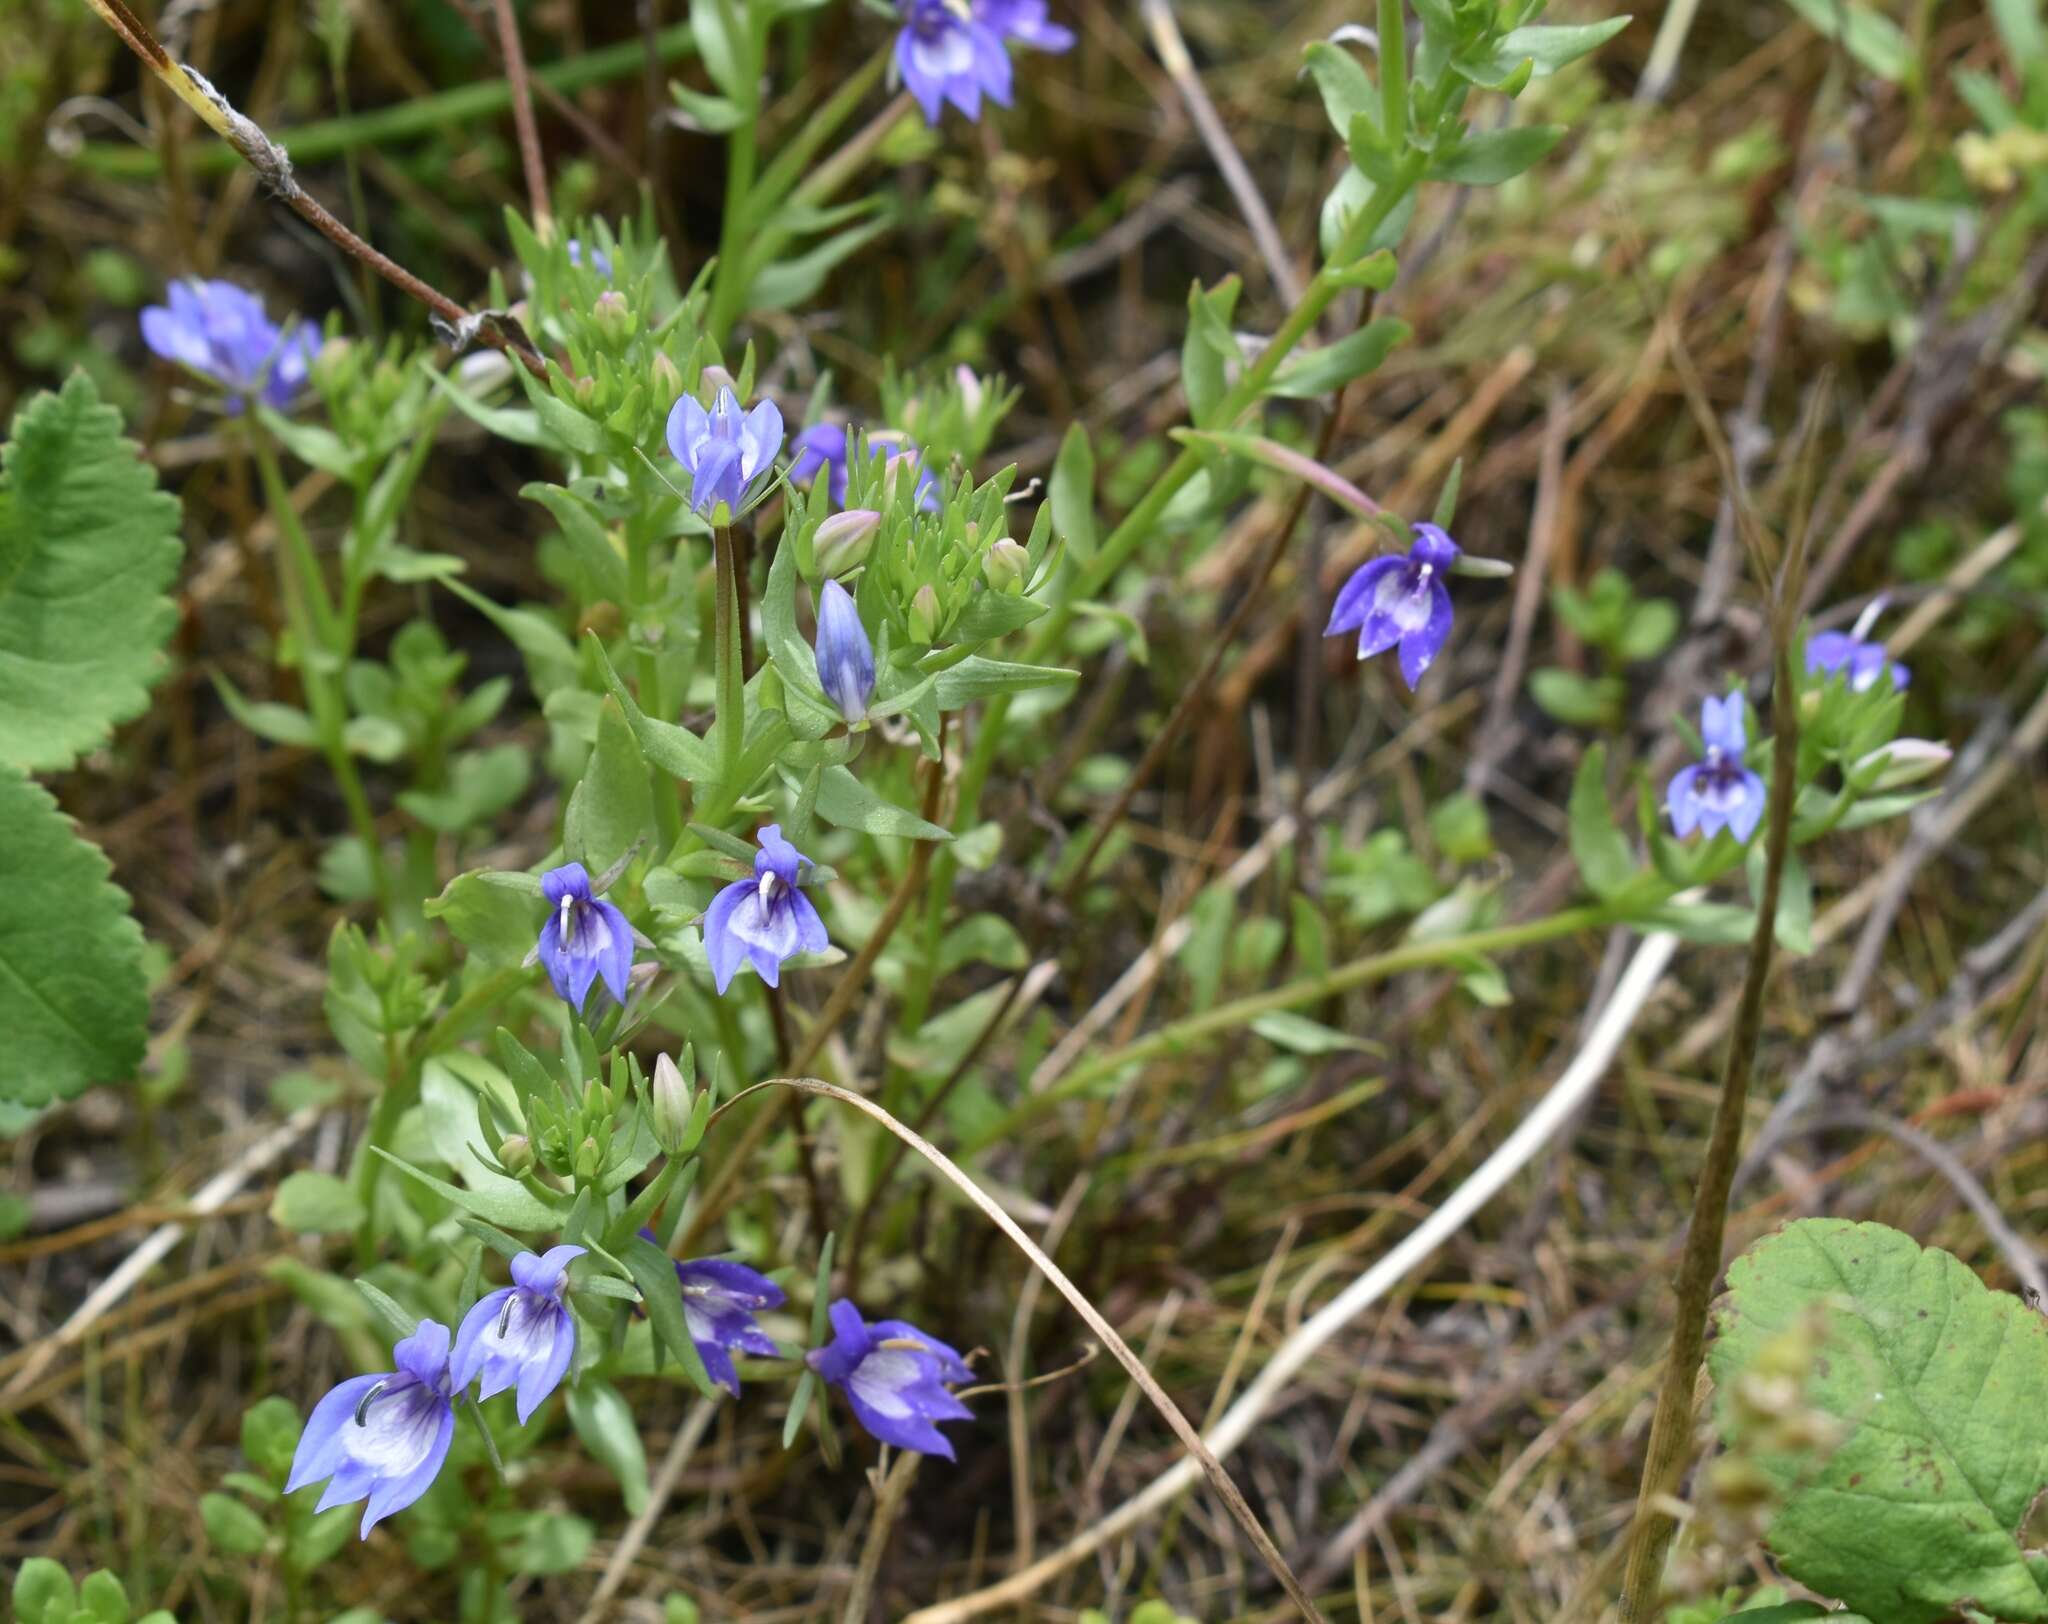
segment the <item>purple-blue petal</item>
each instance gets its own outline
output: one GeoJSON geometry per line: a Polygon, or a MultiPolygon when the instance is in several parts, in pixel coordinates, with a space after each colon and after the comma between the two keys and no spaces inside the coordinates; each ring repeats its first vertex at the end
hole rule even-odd
{"type": "Polygon", "coordinates": [[[614,1000],[621,1005],[625,1004],[635,948],[632,928],[621,910],[607,901],[597,900],[590,906],[603,921],[608,931],[608,942],[593,956],[596,969],[614,1000]]]}
{"type": "Polygon", "coordinates": [[[431,1485],[445,1462],[453,1438],[454,1418],[452,1406],[444,1399],[439,1401],[436,1434],[417,1467],[400,1477],[382,1480],[370,1493],[358,1536],[365,1540],[376,1523],[417,1501],[431,1485]]]}
{"type": "Polygon", "coordinates": [[[1336,595],[1324,635],[1333,636],[1360,629],[1369,613],[1377,584],[1387,573],[1405,568],[1405,560],[1398,556],[1383,556],[1372,560],[1352,573],[1336,595]]]}
{"type": "Polygon", "coordinates": [[[592,900],[591,879],[583,864],[573,861],[545,872],[541,878],[541,889],[548,902],[558,908],[565,897],[586,903],[592,900]]]}
{"type": "Polygon", "coordinates": [[[741,879],[721,889],[704,915],[701,926],[703,941],[719,994],[725,993],[745,954],[745,945],[731,932],[730,921],[734,909],[756,889],[755,882],[741,879]]]}
{"type": "Polygon", "coordinates": [[[286,1494],[333,1476],[347,1461],[341,1447],[341,1427],[351,1424],[363,1396],[379,1383],[390,1380],[390,1372],[348,1378],[330,1390],[316,1405],[301,1434],[285,1487],[286,1494]]]}
{"type": "Polygon", "coordinates": [[[1449,592],[1441,579],[1433,576],[1427,584],[1430,600],[1430,617],[1423,627],[1404,636],[1400,642],[1399,665],[1406,684],[1413,691],[1446,642],[1453,625],[1453,608],[1449,592]]]}

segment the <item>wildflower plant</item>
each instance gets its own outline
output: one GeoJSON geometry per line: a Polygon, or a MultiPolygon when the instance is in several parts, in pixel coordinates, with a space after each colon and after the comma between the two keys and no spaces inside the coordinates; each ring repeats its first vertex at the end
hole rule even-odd
{"type": "MultiPolygon", "coordinates": [[[[278,1274],[358,1362],[393,1365],[287,1400],[235,1505],[306,1574],[333,1555],[332,1509],[363,1502],[359,1535],[404,1512],[417,1549],[489,1552],[485,1573],[573,1570],[591,1543],[588,1523],[552,1517],[522,1462],[569,1430],[640,1510],[650,1486],[637,1402],[675,1376],[708,1404],[780,1405],[785,1448],[828,1423],[827,1387],[875,1444],[945,1459],[996,1444],[965,1401],[970,1350],[1006,1326],[984,1297],[923,1299],[879,1144],[849,1133],[831,1151],[901,1258],[848,1285],[802,1107],[783,1138],[753,1090],[873,1064],[860,1104],[927,1154],[905,1117],[939,1117],[970,1166],[1011,1130],[1207,1031],[1169,1028],[1006,1094],[975,1069],[1010,978],[1034,961],[1015,900],[1057,887],[1085,898],[1097,842],[1039,858],[1009,849],[1061,769],[1048,738],[1106,648],[1143,662],[1145,595],[1180,578],[1180,549],[1259,495],[1326,497],[1352,528],[1316,615],[1367,664],[1345,675],[1407,705],[1483,635],[1513,543],[1460,525],[1455,473],[1427,521],[1390,513],[1304,443],[1303,414],[1371,378],[1409,329],[1373,313],[1339,333],[1334,317],[1392,287],[1421,189],[1503,185],[1542,162],[1567,131],[1514,120],[1514,98],[1597,48],[1624,23],[1551,27],[1523,0],[1461,4],[1381,5],[1372,67],[1343,39],[1311,44],[1305,64],[1347,164],[1322,205],[1316,269],[1261,333],[1237,276],[1190,290],[1178,375],[1188,422],[1125,466],[1078,421],[1065,425],[1042,486],[996,451],[1017,389],[947,357],[889,358],[857,413],[796,395],[800,364],[775,322],[897,223],[887,187],[843,201],[891,132],[847,137],[854,116],[898,85],[941,141],[1017,99],[1076,42],[1058,0],[906,0],[853,16],[872,53],[786,126],[779,73],[805,3],[696,0],[678,113],[726,147],[718,252],[684,285],[651,222],[507,215],[508,269],[491,277],[444,349],[268,321],[250,296],[176,283],[139,340],[219,387],[235,452],[251,459],[276,538],[277,683],[257,694],[215,673],[220,701],[255,735],[320,757],[349,819],[318,865],[326,893],[360,912],[328,937],[325,1015],[368,1119],[344,1171],[298,1173],[276,1221],[352,1245],[354,1292],[295,1255],[278,1274]],[[431,545],[409,504],[444,428],[519,448],[544,597],[516,602],[431,545]],[[487,627],[508,668],[478,682],[427,611],[372,643],[365,603],[385,586],[487,627]],[[331,523],[307,523],[287,463],[327,476],[331,523]],[[794,1168],[818,1211],[782,1210],[794,1168]],[[856,999],[879,1001],[865,1036],[846,1018],[856,999]],[[536,1519],[568,1529],[532,1556],[536,1519]]],[[[1328,865],[1355,928],[1401,930],[1406,966],[1450,968],[1480,1003],[1504,1003],[1516,948],[1614,925],[1727,944],[1757,929],[1770,735],[1752,737],[1739,672],[1716,672],[1684,705],[1704,707],[1694,760],[1661,785],[1585,750],[1565,816],[1584,898],[1512,925],[1491,882],[1443,883],[1397,829],[1328,865]]],[[[1797,849],[1917,805],[1941,747],[1900,737],[1905,680],[1863,625],[1807,638],[1795,701],[1801,718],[1777,936],[1810,943],[1814,886],[1797,849]]],[[[1227,972],[1277,962],[1279,936],[1233,929],[1228,900],[1196,903],[1188,968],[1208,1020],[1227,972]]],[[[1293,1053],[1354,1046],[1298,1011],[1329,1000],[1317,977],[1290,984],[1253,1030],[1293,1053]]],[[[1431,821],[1427,842],[1473,861],[1494,855],[1483,806],[1431,821]]],[[[117,913],[74,851],[71,874],[30,900],[117,913]]],[[[131,669],[68,746],[140,707],[131,669]]],[[[161,514],[107,549],[165,547],[161,514]]],[[[62,1094],[107,1071],[104,1056],[65,1071],[62,1094]]],[[[1302,961],[1329,923],[1306,901],[1302,961]]],[[[21,632],[0,594],[0,653],[21,632]]],[[[0,500],[0,559],[18,512],[0,500]]],[[[157,501],[131,477],[134,516],[157,501]]]]}

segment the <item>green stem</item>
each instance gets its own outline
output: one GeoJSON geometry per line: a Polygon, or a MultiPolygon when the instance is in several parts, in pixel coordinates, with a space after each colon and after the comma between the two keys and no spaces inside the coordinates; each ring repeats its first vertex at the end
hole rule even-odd
{"type": "Polygon", "coordinates": [[[815,154],[856,109],[885,71],[890,49],[886,47],[876,53],[851,76],[842,81],[838,90],[812,114],[793,136],[779,144],[778,157],[762,172],[753,192],[756,212],[772,208],[800,180],[815,154]]]}
{"type": "MultiPolygon", "coordinates": [[[[637,515],[626,526],[628,619],[629,635],[635,646],[640,708],[649,715],[666,722],[670,717],[663,685],[659,652],[649,636],[653,595],[650,584],[652,543],[642,518],[637,515]]],[[[661,770],[649,767],[650,780],[661,848],[666,849],[674,845],[681,829],[678,782],[661,770]]]]}
{"type": "Polygon", "coordinates": [[[721,797],[737,796],[739,771],[744,742],[744,686],[739,635],[737,577],[733,541],[729,524],[714,528],[716,709],[714,721],[721,797]]]}
{"type": "Polygon", "coordinates": [[[394,1077],[388,1077],[363,1141],[358,1148],[353,1181],[357,1199],[364,1215],[357,1237],[358,1267],[367,1267],[375,1261],[374,1210],[375,1193],[384,1163],[382,1158],[373,1153],[372,1147],[389,1148],[401,1117],[415,1100],[417,1072],[405,1071],[394,1077]]]}
{"type": "Polygon", "coordinates": [[[342,795],[355,834],[361,844],[382,918],[395,925],[395,891],[377,834],[375,816],[345,735],[349,710],[339,675],[354,652],[354,615],[337,613],[309,539],[292,503],[269,437],[259,431],[249,435],[268,505],[278,527],[284,600],[300,650],[300,669],[308,707],[322,751],[342,795]]]}
{"type": "Polygon", "coordinates": [[[1126,1045],[1077,1065],[1044,1091],[1023,1101],[966,1148],[971,1152],[1013,1134],[1061,1100],[1083,1092],[1126,1067],[1182,1049],[1206,1037],[1245,1026],[1264,1015],[1298,1008],[1402,973],[1519,948],[1610,925],[1619,917],[1615,906],[1600,904],[1567,909],[1540,919],[1424,942],[1410,943],[1347,962],[1328,971],[1223,1004],[1166,1025],[1126,1045]]]}
{"type": "Polygon", "coordinates": [[[1392,149],[1401,150],[1407,146],[1408,91],[1405,49],[1405,0],[1378,0],[1378,50],[1381,84],[1383,137],[1392,149]]]}
{"type": "MultiPolygon", "coordinates": [[[[1775,926],[1783,871],[1791,845],[1791,822],[1796,791],[1799,719],[1788,616],[1779,615],[1773,688],[1774,736],[1763,878],[1746,970],[1676,1282],[1676,1318],[1645,1457],[1618,1613],[1623,1624],[1642,1624],[1661,1615],[1660,1590],[1666,1557],[1678,1525],[1664,1508],[1679,1492],[1692,1445],[1695,1390],[1704,1353],[1707,1320],[1722,1266],[1728,1205],[1739,1160],[1746,1102],[1762,1026],[1764,1002],[1775,945],[1775,926]]],[[[1781,601],[1797,602],[1798,588],[1780,584],[1781,601]]],[[[1787,569],[1792,582],[1801,579],[1798,555],[1787,569]]]]}

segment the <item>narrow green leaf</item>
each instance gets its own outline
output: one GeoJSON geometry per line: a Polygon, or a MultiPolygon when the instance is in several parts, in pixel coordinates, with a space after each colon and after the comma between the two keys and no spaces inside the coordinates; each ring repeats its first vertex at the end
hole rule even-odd
{"type": "Polygon", "coordinates": [[[573,790],[565,817],[564,838],[566,852],[595,876],[608,871],[653,826],[654,812],[647,767],[623,709],[616,701],[608,700],[600,706],[596,742],[582,778],[573,790]]]}
{"type": "Polygon", "coordinates": [[[1616,822],[1605,786],[1605,745],[1595,744],[1588,747],[1575,777],[1568,808],[1570,849],[1589,890],[1604,900],[1622,894],[1636,878],[1637,868],[1632,853],[1616,822]]]}
{"type": "Polygon", "coordinates": [[[464,1210],[491,1223],[515,1231],[535,1232],[559,1228],[564,1212],[531,1194],[525,1187],[487,1191],[473,1191],[451,1184],[374,1145],[371,1150],[412,1178],[436,1192],[464,1210]]]}
{"type": "Polygon", "coordinates": [[[686,727],[646,717],[617,674],[593,632],[592,645],[598,656],[606,687],[617,702],[647,762],[672,775],[691,783],[706,782],[716,775],[717,763],[711,747],[686,727]]]}
{"type": "Polygon", "coordinates": [[[599,596],[621,604],[627,602],[628,588],[625,558],[614,544],[599,514],[590,501],[559,485],[537,482],[523,486],[520,495],[543,504],[558,521],[565,541],[591,579],[599,596]]]}
{"type": "Polygon", "coordinates": [[[1550,152],[1564,135],[1564,126],[1524,126],[1467,134],[1457,146],[1435,160],[1428,173],[1431,179],[1475,186],[1497,185],[1526,171],[1550,152]]]}
{"type": "Polygon", "coordinates": [[[662,1249],[635,1234],[619,1255],[638,1287],[659,1346],[682,1367],[702,1396],[715,1402],[722,1392],[711,1381],[689,1330],[673,1260],[662,1249]]]}
{"type": "Polygon", "coordinates": [[[646,1504],[650,1492],[647,1462],[636,1419],[625,1399],[609,1382],[587,1374],[567,1391],[567,1407],[571,1422],[583,1444],[619,1481],[624,1507],[629,1515],[637,1515],[646,1504]]]}
{"type": "Polygon", "coordinates": [[[413,1335],[418,1327],[418,1319],[382,1290],[366,1280],[356,1279],[352,1283],[383,1327],[388,1339],[395,1344],[413,1335]]]}
{"type": "Polygon", "coordinates": [[[883,799],[842,766],[827,768],[821,777],[816,805],[817,815],[834,825],[876,835],[918,839],[951,841],[951,832],[883,799]]]}
{"type": "Polygon", "coordinates": [[[1083,564],[1094,557],[1098,543],[1094,498],[1096,463],[1090,438],[1084,425],[1078,421],[1071,424],[1062,440],[1050,478],[1049,496],[1055,528],[1083,564]]]}
{"type": "Polygon", "coordinates": [[[1075,670],[998,661],[978,656],[970,656],[936,674],[933,691],[940,710],[955,710],[976,698],[1023,691],[1077,681],[1080,674],[1075,670]]]}
{"type": "Polygon", "coordinates": [[[318,733],[313,719],[306,711],[282,703],[250,700],[219,671],[210,674],[216,691],[231,716],[244,728],[260,737],[285,746],[312,749],[318,747],[318,733]]]}
{"type": "Polygon", "coordinates": [[[1348,138],[1353,120],[1362,115],[1373,116],[1379,107],[1379,93],[1363,66],[1347,51],[1337,44],[1319,40],[1308,45],[1304,52],[1306,65],[1315,81],[1331,126],[1340,138],[1348,138]]]}
{"type": "Polygon", "coordinates": [[[1278,369],[1266,393],[1288,399],[1316,399],[1376,370],[1394,346],[1405,341],[1412,331],[1407,323],[1396,318],[1377,318],[1335,344],[1297,354],[1278,369]]]}

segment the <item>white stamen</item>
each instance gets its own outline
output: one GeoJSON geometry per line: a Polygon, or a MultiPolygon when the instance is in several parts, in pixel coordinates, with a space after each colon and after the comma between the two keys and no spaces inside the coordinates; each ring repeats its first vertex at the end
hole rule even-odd
{"type": "Polygon", "coordinates": [[[565,895],[560,901],[559,934],[562,947],[566,949],[572,944],[575,930],[575,898],[565,895]]]}

